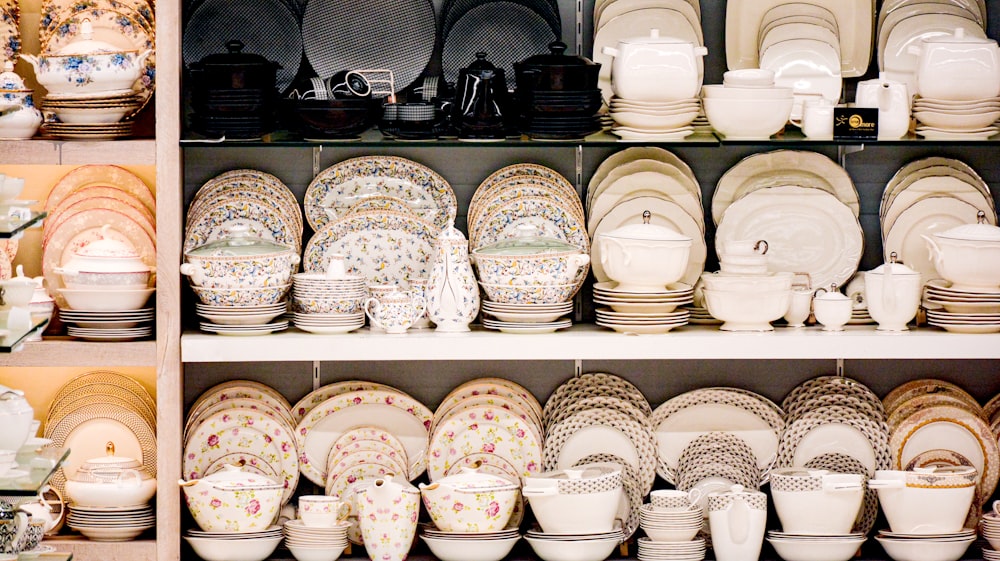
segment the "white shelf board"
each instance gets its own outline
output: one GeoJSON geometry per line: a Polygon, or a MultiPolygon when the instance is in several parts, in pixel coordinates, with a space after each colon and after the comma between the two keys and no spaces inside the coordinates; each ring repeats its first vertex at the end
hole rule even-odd
{"type": "Polygon", "coordinates": [[[317,335],[294,330],[261,336],[238,337],[192,332],[182,334],[181,348],[182,362],[245,362],[413,360],[552,360],[731,359],[1000,359],[1000,334],[971,335],[947,333],[933,328],[922,328],[903,333],[876,332],[873,326],[857,326],[838,333],[825,332],[815,327],[800,329],[778,328],[770,333],[727,333],[710,326],[687,326],[661,335],[625,335],[586,323],[557,333],[524,335],[501,333],[475,327],[469,333],[443,334],[428,330],[413,330],[401,335],[374,334],[365,329],[342,335],[317,335]]]}

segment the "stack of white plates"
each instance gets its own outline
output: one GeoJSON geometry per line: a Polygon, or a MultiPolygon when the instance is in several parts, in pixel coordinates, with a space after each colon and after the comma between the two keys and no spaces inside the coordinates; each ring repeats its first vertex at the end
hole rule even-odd
{"type": "Polygon", "coordinates": [[[616,290],[617,283],[609,281],[594,284],[594,303],[606,306],[596,309],[597,324],[621,332],[644,333],[664,333],[674,328],[688,323],[689,311],[677,307],[693,302],[693,287],[679,282],[669,286],[662,292],[648,292],[640,293],[620,291],[616,290]]]}
{"type": "Polygon", "coordinates": [[[329,561],[338,557],[348,545],[347,533],[350,526],[349,522],[343,522],[331,527],[308,527],[300,520],[290,520],[283,525],[284,544],[298,561],[307,561],[314,558],[314,554],[321,554],[324,561],[329,561]]]}
{"type": "Polygon", "coordinates": [[[488,301],[482,301],[482,311],[486,314],[492,316],[501,322],[512,322],[544,325],[548,323],[557,321],[571,313],[573,309],[573,302],[567,302],[552,304],[511,304],[488,301]]]}
{"type": "Polygon", "coordinates": [[[913,103],[913,114],[917,121],[917,134],[929,139],[952,140],[974,140],[985,139],[1000,132],[996,124],[1000,116],[1000,97],[966,101],[939,100],[917,96],[913,103]]]}
{"type": "Polygon", "coordinates": [[[865,534],[859,533],[840,535],[811,535],[793,534],[775,531],[768,531],[767,540],[775,549],[781,559],[823,559],[827,561],[847,561],[855,556],[866,540],[865,534]]]}
{"type": "MultiPolygon", "coordinates": [[[[634,147],[612,154],[599,165],[588,184],[585,205],[587,212],[587,232],[593,240],[598,234],[611,232],[623,226],[643,223],[643,212],[647,210],[652,214],[650,223],[665,227],[692,238],[688,267],[680,281],[692,286],[704,271],[707,249],[704,230],[705,222],[700,185],[689,166],[673,153],[658,147],[634,147]]],[[[611,281],[601,263],[601,248],[596,243],[591,250],[591,263],[595,279],[599,282],[611,281]]]]}
{"type": "Polygon", "coordinates": [[[282,505],[290,499],[295,491],[299,476],[299,464],[295,439],[292,435],[295,426],[287,400],[274,389],[264,384],[248,380],[232,380],[214,386],[200,395],[189,411],[183,435],[184,447],[182,471],[186,479],[199,479],[222,469],[228,464],[246,464],[261,474],[283,483],[285,487],[282,498],[282,505]]]}
{"type": "Polygon", "coordinates": [[[926,282],[922,303],[926,311],[928,323],[952,332],[967,333],[991,333],[1000,332],[1000,290],[991,292],[972,292],[951,288],[949,282],[942,279],[936,279],[926,282]]]}
{"type": "Polygon", "coordinates": [[[139,310],[119,311],[94,311],[70,309],[60,309],[59,314],[60,320],[68,325],[67,330],[68,335],[88,340],[108,340],[112,341],[127,340],[150,336],[153,330],[154,308],[144,308],[139,310]]]}
{"type": "Polygon", "coordinates": [[[155,527],[155,514],[151,505],[120,507],[83,507],[70,504],[67,519],[67,525],[72,529],[81,533],[88,538],[94,541],[122,541],[134,539],[145,531],[155,527]]]}
{"type": "MultiPolygon", "coordinates": [[[[694,540],[679,542],[658,542],[644,537],[638,539],[638,560],[643,561],[699,561],[705,558],[707,548],[705,539],[699,538],[694,540]]],[[[702,520],[700,511],[696,511],[699,517],[698,525],[701,525],[702,520]]]]}
{"type": "Polygon", "coordinates": [[[957,533],[924,535],[920,534],[904,534],[885,531],[880,531],[875,538],[892,559],[920,559],[928,561],[947,561],[961,558],[970,545],[976,540],[976,530],[972,528],[968,528],[957,533]]]}
{"type": "Polygon", "coordinates": [[[721,325],[723,322],[712,316],[704,306],[692,306],[685,306],[689,313],[688,323],[696,325],[721,325]]]}
{"type": "Polygon", "coordinates": [[[863,272],[857,272],[850,280],[844,288],[844,293],[853,301],[852,308],[852,314],[848,324],[855,325],[863,325],[875,323],[868,311],[865,290],[865,281],[863,272]]]}
{"type": "Polygon", "coordinates": [[[642,140],[653,141],[680,140],[694,133],[693,123],[701,111],[701,98],[695,98],[665,102],[657,102],[630,100],[612,96],[609,105],[609,115],[614,123],[610,131],[625,140],[642,140]]]}
{"type": "Polygon", "coordinates": [[[988,561],[995,561],[1000,558],[1000,515],[994,512],[989,512],[984,514],[980,522],[980,534],[989,542],[990,548],[984,547],[982,548],[984,559],[988,561]]]}
{"type": "Polygon", "coordinates": [[[939,278],[924,237],[961,225],[976,223],[979,210],[984,212],[987,223],[997,225],[997,216],[994,199],[988,185],[973,168],[961,161],[953,158],[930,157],[911,162],[900,168],[887,184],[883,192],[880,207],[881,228],[885,261],[889,262],[891,253],[895,252],[899,260],[922,274],[924,280],[939,278]]]}

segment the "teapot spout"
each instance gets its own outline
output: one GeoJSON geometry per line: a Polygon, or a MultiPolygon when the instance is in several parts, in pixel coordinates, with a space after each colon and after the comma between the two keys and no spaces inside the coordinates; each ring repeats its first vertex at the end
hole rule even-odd
{"type": "Polygon", "coordinates": [[[37,56],[29,54],[19,54],[19,57],[29,63],[37,73],[39,65],[39,60],[37,56]]]}

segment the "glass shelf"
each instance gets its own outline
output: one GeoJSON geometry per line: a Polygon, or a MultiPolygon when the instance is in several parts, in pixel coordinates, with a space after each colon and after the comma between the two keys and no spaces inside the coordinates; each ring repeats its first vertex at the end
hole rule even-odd
{"type": "Polygon", "coordinates": [[[36,225],[40,225],[42,220],[47,216],[47,212],[43,211],[39,212],[33,211],[22,216],[0,216],[0,239],[19,238],[25,230],[36,225]]]}
{"type": "Polygon", "coordinates": [[[42,332],[49,323],[49,318],[35,319],[32,327],[25,332],[19,333],[10,333],[6,330],[0,329],[0,353],[9,353],[17,351],[20,347],[32,334],[42,332]]]}
{"type": "Polygon", "coordinates": [[[71,561],[74,555],[70,552],[62,552],[57,551],[38,554],[18,554],[18,561],[71,561]]]}
{"type": "Polygon", "coordinates": [[[18,454],[16,472],[12,471],[0,477],[0,495],[7,499],[14,497],[36,497],[55,472],[67,458],[70,452],[69,448],[61,448],[49,446],[23,453],[18,454]]]}

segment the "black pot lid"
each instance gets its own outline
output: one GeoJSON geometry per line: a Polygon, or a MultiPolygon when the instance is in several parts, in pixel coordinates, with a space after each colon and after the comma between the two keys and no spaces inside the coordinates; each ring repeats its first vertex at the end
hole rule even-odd
{"type": "Polygon", "coordinates": [[[548,44],[549,53],[540,54],[534,55],[517,64],[520,67],[559,67],[574,66],[572,67],[601,66],[586,57],[566,54],[567,45],[559,40],[548,44]]]}
{"type": "Polygon", "coordinates": [[[264,56],[257,54],[243,52],[245,45],[242,41],[235,39],[227,42],[226,45],[227,52],[210,54],[193,64],[192,67],[215,66],[250,66],[259,65],[263,67],[275,66],[277,64],[267,60],[264,56]]]}

